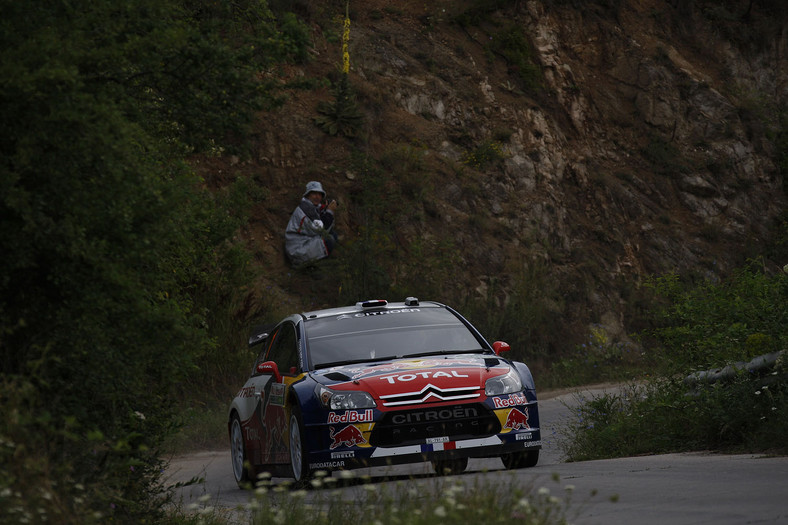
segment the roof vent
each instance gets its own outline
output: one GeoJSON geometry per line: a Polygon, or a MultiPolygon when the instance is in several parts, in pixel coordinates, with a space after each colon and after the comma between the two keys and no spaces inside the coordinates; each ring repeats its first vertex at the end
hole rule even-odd
{"type": "Polygon", "coordinates": [[[418,306],[419,302],[418,298],[414,297],[407,297],[404,302],[406,306],[418,306]]]}
{"type": "Polygon", "coordinates": [[[365,308],[384,307],[388,304],[387,300],[383,300],[377,299],[379,300],[369,300],[361,302],[356,303],[357,307],[365,308]]]}

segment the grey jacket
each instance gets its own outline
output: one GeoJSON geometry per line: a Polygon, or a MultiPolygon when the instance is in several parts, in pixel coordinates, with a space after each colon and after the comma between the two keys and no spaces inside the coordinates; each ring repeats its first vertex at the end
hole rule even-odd
{"type": "Polygon", "coordinates": [[[292,214],[285,231],[285,250],[292,264],[296,266],[315,260],[325,258],[328,254],[328,250],[324,240],[324,237],[332,227],[334,218],[332,212],[326,210],[322,211],[311,202],[304,198],[292,214]]]}

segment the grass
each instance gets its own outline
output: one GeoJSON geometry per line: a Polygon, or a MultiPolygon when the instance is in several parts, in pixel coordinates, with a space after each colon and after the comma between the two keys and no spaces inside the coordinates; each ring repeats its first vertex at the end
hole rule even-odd
{"type": "Polygon", "coordinates": [[[474,150],[465,152],[462,157],[462,163],[477,169],[483,169],[493,164],[497,164],[508,156],[504,151],[501,142],[493,140],[486,140],[476,147],[474,150]]]}
{"type": "Polygon", "coordinates": [[[229,399],[226,403],[205,404],[197,407],[189,407],[185,409],[180,423],[181,425],[177,432],[171,436],[165,444],[165,450],[172,454],[182,454],[195,451],[223,449],[229,446],[228,430],[227,426],[229,399]]]}
{"type": "Polygon", "coordinates": [[[611,341],[604,329],[597,325],[590,327],[587,341],[577,346],[574,351],[568,355],[555,358],[539,382],[556,388],[585,385],[603,382],[616,382],[645,377],[651,370],[642,350],[633,343],[618,341],[611,341]]]}
{"type": "Polygon", "coordinates": [[[630,384],[619,392],[581,400],[572,419],[567,425],[562,447],[570,461],[702,450],[712,450],[731,453],[744,452],[788,453],[788,384],[784,368],[761,376],[746,372],[727,382],[690,385],[681,378],[658,378],[643,384],[630,384]]]}
{"type": "MultiPolygon", "coordinates": [[[[764,272],[756,265],[740,270],[723,282],[686,283],[672,275],[655,281],[647,287],[656,293],[652,306],[652,328],[641,336],[649,336],[650,344],[642,347],[611,341],[602,326],[591,326],[587,341],[563,357],[554,357],[548,374],[536,373],[537,384],[576,385],[635,376],[638,380],[622,386],[620,391],[578,401],[573,417],[565,424],[559,444],[570,461],[701,450],[788,454],[788,359],[784,352],[773,367],[755,372],[743,372],[715,382],[701,382],[690,373],[785,348],[788,282],[786,275],[764,272]]],[[[478,476],[419,479],[372,484],[369,480],[320,477],[309,486],[272,485],[268,479],[262,479],[247,510],[255,523],[294,523],[308,521],[318,524],[349,520],[385,524],[462,523],[518,521],[549,524],[569,522],[577,510],[570,490],[556,498],[547,487],[521,486],[519,479],[498,482],[478,476]]],[[[503,317],[481,318],[474,323],[494,333],[507,324],[506,314],[544,328],[544,324],[523,314],[534,304],[528,285],[541,270],[534,266],[534,274],[521,276],[521,287],[515,286],[520,302],[510,300],[507,308],[487,308],[503,317]]],[[[221,511],[199,506],[190,510],[222,524],[221,511]]],[[[494,306],[496,294],[493,289],[489,297],[494,306]]]]}
{"type": "MultiPolygon", "coordinates": [[[[587,495],[587,499],[577,503],[574,485],[562,484],[558,476],[554,475],[549,486],[522,483],[512,472],[510,479],[496,481],[476,476],[469,481],[460,476],[401,480],[383,484],[370,482],[369,477],[359,477],[348,471],[343,471],[339,477],[329,477],[321,472],[304,488],[287,483],[273,484],[269,477],[263,475],[250,496],[250,503],[242,509],[251,516],[250,522],[256,524],[297,524],[326,525],[336,523],[369,523],[382,525],[475,524],[481,522],[495,524],[516,522],[527,525],[556,525],[569,523],[579,515],[582,505],[596,494],[587,495]]],[[[199,503],[190,505],[185,512],[179,511],[177,516],[185,520],[198,516],[205,520],[196,523],[228,523],[227,511],[210,506],[210,498],[205,498],[199,503]]]]}
{"type": "MultiPolygon", "coordinates": [[[[653,328],[646,334],[651,342],[644,364],[651,364],[652,377],[614,393],[581,401],[573,420],[567,425],[563,447],[570,461],[661,453],[705,450],[788,454],[788,358],[785,351],[788,334],[786,330],[788,278],[784,273],[763,271],[764,263],[753,261],[723,281],[682,282],[677,276],[665,276],[648,284],[656,293],[653,309],[653,328]],[[719,369],[730,363],[746,362],[757,356],[781,351],[782,355],[771,368],[740,372],[713,382],[699,380],[693,372],[719,369]]],[[[604,344],[591,353],[599,357],[605,351],[604,344]]]]}

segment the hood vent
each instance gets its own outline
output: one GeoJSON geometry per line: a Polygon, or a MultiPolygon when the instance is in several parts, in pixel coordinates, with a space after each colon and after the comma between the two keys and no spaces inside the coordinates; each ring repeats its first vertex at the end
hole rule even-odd
{"type": "Polygon", "coordinates": [[[486,358],[484,359],[485,367],[488,368],[492,368],[499,365],[501,361],[497,358],[486,358]]]}
{"type": "Polygon", "coordinates": [[[331,372],[324,375],[324,377],[333,381],[339,381],[341,382],[350,381],[352,378],[341,372],[331,372]]]}

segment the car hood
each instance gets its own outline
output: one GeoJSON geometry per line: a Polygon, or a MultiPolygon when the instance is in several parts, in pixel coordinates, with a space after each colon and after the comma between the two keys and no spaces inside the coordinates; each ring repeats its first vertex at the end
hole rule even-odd
{"type": "Polygon", "coordinates": [[[337,390],[362,390],[370,393],[379,407],[388,408],[417,404],[471,401],[475,398],[483,399],[485,383],[489,378],[507,373],[511,367],[507,362],[493,355],[474,355],[462,354],[456,355],[407,358],[368,363],[339,366],[314,372],[313,377],[320,383],[337,390]]]}

